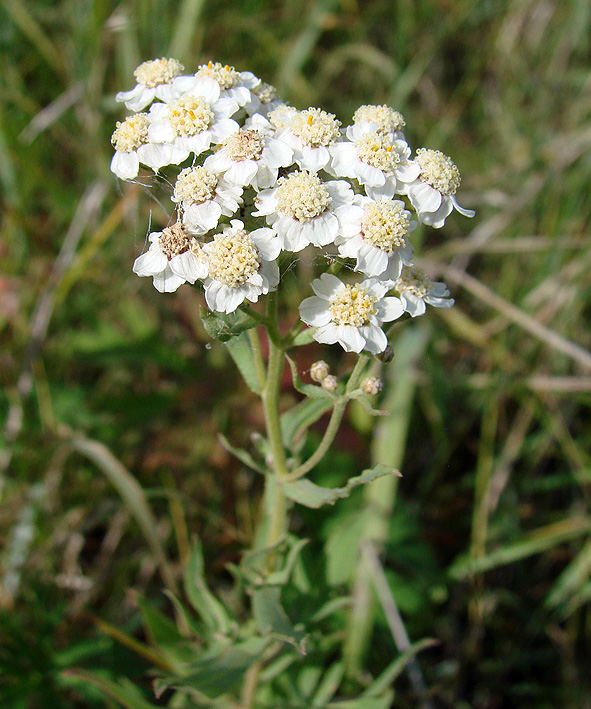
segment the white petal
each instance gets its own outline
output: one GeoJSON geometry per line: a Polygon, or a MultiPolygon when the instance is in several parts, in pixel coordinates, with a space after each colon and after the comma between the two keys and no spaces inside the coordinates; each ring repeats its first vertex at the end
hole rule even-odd
{"type": "Polygon", "coordinates": [[[313,336],[316,341],[323,344],[333,344],[338,341],[337,326],[333,323],[329,323],[329,324],[319,327],[315,332],[313,336]]]}
{"type": "Polygon", "coordinates": [[[190,251],[186,251],[185,253],[177,255],[170,260],[169,265],[173,273],[174,273],[188,282],[192,284],[198,279],[206,278],[208,271],[208,262],[203,258],[198,257],[190,251]]]}
{"type": "Polygon", "coordinates": [[[221,206],[213,200],[210,200],[200,204],[191,204],[184,208],[183,221],[189,229],[199,233],[204,233],[216,227],[222,212],[221,206]]]}
{"type": "Polygon", "coordinates": [[[384,297],[379,301],[377,309],[377,315],[380,321],[385,322],[390,322],[399,318],[404,313],[404,305],[400,298],[391,296],[389,297],[384,297]]]}
{"type": "Polygon", "coordinates": [[[365,344],[365,340],[364,338],[356,327],[349,325],[341,325],[337,327],[337,336],[339,342],[347,352],[353,352],[360,353],[364,348],[365,344]]]}
{"type": "Polygon", "coordinates": [[[151,248],[145,253],[139,256],[135,261],[133,267],[133,272],[140,276],[152,276],[161,272],[166,268],[168,262],[166,257],[158,247],[154,248],[151,248]]]}
{"type": "Polygon", "coordinates": [[[463,215],[470,218],[474,217],[476,211],[463,208],[458,204],[454,196],[451,196],[451,198],[453,205],[458,212],[463,215]]]}
{"type": "Polygon", "coordinates": [[[388,265],[388,254],[382,250],[369,244],[364,244],[359,251],[357,258],[357,269],[370,276],[379,276],[385,271],[388,265]]]}
{"type": "Polygon", "coordinates": [[[424,314],[426,310],[426,306],[424,300],[410,293],[401,293],[401,299],[403,302],[405,307],[405,311],[409,313],[413,318],[424,314]]]}
{"type": "Polygon", "coordinates": [[[257,247],[263,259],[267,261],[273,261],[278,257],[281,251],[281,242],[275,230],[268,228],[262,228],[254,230],[250,233],[250,237],[257,247]]]}
{"type": "Polygon", "coordinates": [[[168,264],[165,269],[160,273],[154,275],[153,280],[154,287],[160,292],[173,292],[177,290],[179,286],[185,283],[185,279],[173,273],[168,264]]]}
{"type": "Polygon", "coordinates": [[[136,152],[131,152],[127,153],[116,151],[112,159],[110,167],[113,173],[123,180],[129,180],[134,178],[138,175],[139,169],[139,160],[136,152]]]}
{"type": "Polygon", "coordinates": [[[316,296],[312,296],[303,300],[299,307],[300,316],[303,321],[309,325],[316,327],[327,325],[331,320],[331,313],[325,300],[316,296]]]}
{"type": "Polygon", "coordinates": [[[244,186],[250,184],[256,175],[258,170],[258,166],[256,162],[252,160],[246,160],[238,162],[233,162],[226,172],[224,176],[226,180],[244,186]]]}
{"type": "Polygon", "coordinates": [[[317,296],[326,300],[330,300],[331,297],[339,291],[346,288],[345,284],[338,279],[334,274],[324,273],[319,278],[312,281],[312,289],[317,296]]]}
{"type": "Polygon", "coordinates": [[[150,142],[161,143],[170,143],[174,141],[176,134],[169,120],[165,119],[155,121],[148,126],[148,138],[150,142]]]}
{"type": "Polygon", "coordinates": [[[365,340],[365,345],[364,349],[373,354],[377,354],[384,351],[388,345],[388,341],[386,336],[382,329],[377,326],[370,325],[361,327],[361,333],[365,340]]]}

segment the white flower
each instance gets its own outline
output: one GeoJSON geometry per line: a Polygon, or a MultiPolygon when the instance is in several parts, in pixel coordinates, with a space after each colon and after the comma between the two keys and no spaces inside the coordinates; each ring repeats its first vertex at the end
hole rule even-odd
{"type": "Polygon", "coordinates": [[[232,99],[219,99],[220,91],[218,84],[212,79],[205,78],[194,81],[191,93],[186,93],[168,103],[154,103],[150,110],[150,123],[148,131],[148,138],[151,143],[170,145],[169,161],[153,167],[156,170],[166,164],[178,164],[186,159],[191,153],[198,155],[209,149],[211,143],[219,143],[239,129],[238,123],[229,117],[238,106],[232,99]]]}
{"type": "Polygon", "coordinates": [[[393,285],[404,305],[404,311],[414,317],[424,314],[426,310],[426,304],[441,308],[449,308],[454,304],[454,300],[448,297],[451,294],[443,282],[434,282],[426,275],[422,269],[415,269],[404,266],[400,276],[393,285]]]}
{"type": "Polygon", "coordinates": [[[178,287],[186,282],[193,284],[197,279],[203,279],[207,274],[208,266],[198,243],[187,231],[182,223],[178,222],[172,226],[166,228],[161,232],[154,232],[149,235],[150,247],[148,251],[137,258],[134,263],[133,270],[138,276],[152,276],[154,287],[160,292],[175,292],[178,287]]]}
{"type": "Polygon", "coordinates": [[[421,148],[417,151],[416,162],[420,168],[420,172],[416,180],[405,186],[405,191],[417,213],[419,221],[435,228],[441,228],[444,224],[446,218],[454,208],[464,216],[473,217],[476,212],[460,207],[455,198],[455,194],[460,185],[461,177],[458,169],[451,159],[438,150],[421,148]]]}
{"type": "Polygon", "coordinates": [[[364,350],[377,354],[384,351],[388,344],[387,338],[381,327],[381,323],[393,321],[403,314],[403,306],[400,298],[384,296],[391,286],[388,282],[381,282],[375,279],[368,279],[357,285],[346,285],[334,275],[325,273],[311,283],[316,295],[305,299],[300,305],[300,316],[303,321],[316,329],[313,336],[316,341],[327,344],[339,343],[348,352],[360,352],[364,350]]]}
{"type": "Polygon", "coordinates": [[[267,223],[275,229],[279,235],[284,250],[298,252],[310,244],[317,246],[325,246],[333,242],[339,233],[339,221],[335,214],[336,209],[353,201],[353,191],[346,181],[322,181],[316,174],[305,171],[296,171],[279,179],[277,187],[260,192],[255,201],[258,211],[253,212],[253,216],[266,216],[267,223]]]}
{"type": "Polygon", "coordinates": [[[183,76],[175,80],[173,88],[177,93],[193,93],[195,83],[205,78],[214,80],[220,88],[220,97],[231,99],[235,105],[237,109],[246,105],[251,99],[250,88],[260,80],[250,72],[238,72],[234,67],[210,61],[206,64],[200,65],[194,76],[183,76]]]}
{"type": "Polygon", "coordinates": [[[271,228],[263,228],[247,232],[242,221],[232,220],[230,225],[220,234],[216,234],[212,241],[202,246],[208,260],[209,272],[208,277],[204,281],[206,303],[211,310],[228,313],[235,311],[246,299],[255,303],[259,296],[275,289],[279,282],[279,270],[276,259],[280,252],[280,243],[276,234],[271,228]]]}
{"type": "Polygon", "coordinates": [[[127,108],[134,111],[140,111],[147,106],[156,98],[166,102],[173,97],[172,82],[178,76],[184,68],[177,60],[173,59],[163,58],[144,62],[133,72],[138,83],[132,90],[125,92],[119,92],[116,96],[117,101],[124,102],[127,108]]]}
{"type": "Polygon", "coordinates": [[[400,274],[403,264],[408,265],[412,264],[413,248],[407,239],[408,234],[417,226],[416,222],[411,222],[411,213],[404,208],[404,203],[398,200],[382,199],[375,201],[365,196],[357,196],[354,204],[344,206],[335,211],[340,223],[340,234],[336,241],[340,256],[357,259],[355,270],[374,277],[378,276],[383,280],[395,280],[400,274]]]}
{"type": "Polygon", "coordinates": [[[406,124],[403,115],[386,105],[361,105],[355,112],[353,116],[353,122],[365,130],[369,129],[369,123],[375,123],[374,129],[377,133],[390,136],[391,140],[406,140],[402,130],[406,124]]]}
{"type": "Polygon", "coordinates": [[[145,113],[138,113],[128,117],[122,122],[117,122],[111,141],[116,151],[111,162],[111,169],[120,179],[129,180],[134,178],[138,175],[140,162],[154,169],[154,165],[166,164],[171,156],[171,146],[159,146],[151,144],[148,137],[149,127],[149,116],[145,113]]]}
{"type": "Polygon", "coordinates": [[[340,128],[341,122],[332,114],[317,108],[310,108],[303,111],[297,111],[294,115],[285,114],[287,125],[277,134],[277,138],[288,144],[294,150],[294,160],[301,168],[316,172],[325,167],[329,162],[331,157],[328,147],[334,143],[340,136],[340,128]]]}
{"type": "Polygon", "coordinates": [[[282,100],[278,97],[276,87],[264,82],[259,79],[250,89],[251,96],[250,101],[243,107],[248,115],[258,113],[267,116],[271,112],[282,104],[282,100]]]}
{"type": "Polygon", "coordinates": [[[298,112],[296,108],[285,104],[281,104],[270,111],[269,110],[267,117],[271,125],[278,131],[279,131],[288,127],[292,119],[298,112]]]}
{"type": "Polygon", "coordinates": [[[278,168],[290,166],[293,161],[293,152],[291,148],[273,137],[274,131],[269,121],[259,114],[256,114],[246,121],[245,126],[225,139],[215,153],[205,160],[204,165],[208,170],[217,174],[223,173],[226,181],[242,186],[252,185],[256,190],[272,187],[276,183],[278,175],[278,168]]]}
{"type": "Polygon", "coordinates": [[[365,123],[361,125],[349,126],[346,131],[348,140],[333,144],[330,148],[332,159],[329,171],[338,176],[355,178],[364,185],[370,197],[392,197],[403,188],[401,184],[415,180],[418,176],[420,167],[410,159],[410,149],[405,141],[392,139],[390,135],[377,132],[377,123],[365,123]]]}
{"type": "Polygon", "coordinates": [[[171,199],[180,206],[182,214],[182,221],[190,232],[196,234],[203,234],[216,227],[222,214],[226,216],[231,216],[237,211],[242,200],[242,188],[232,183],[228,183],[202,166],[195,166],[181,171],[178,176],[171,199]]]}

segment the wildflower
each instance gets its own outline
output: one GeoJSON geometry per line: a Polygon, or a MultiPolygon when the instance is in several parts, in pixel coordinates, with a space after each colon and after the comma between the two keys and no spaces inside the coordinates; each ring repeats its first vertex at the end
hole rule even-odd
{"type": "Polygon", "coordinates": [[[179,174],[174,187],[172,201],[180,205],[182,216],[182,221],[190,232],[196,234],[203,234],[216,227],[222,214],[226,216],[232,216],[237,210],[242,200],[242,188],[236,185],[225,181],[202,166],[197,166],[183,169],[179,174]]]}
{"type": "Polygon", "coordinates": [[[184,69],[183,65],[175,59],[162,58],[144,62],[133,71],[137,82],[136,86],[130,91],[117,93],[116,98],[117,102],[124,102],[128,110],[140,111],[147,106],[156,98],[167,103],[173,96],[172,82],[184,69]]]}
{"type": "Polygon", "coordinates": [[[353,116],[354,123],[364,129],[369,129],[369,123],[375,124],[374,129],[378,134],[387,135],[393,140],[405,140],[402,130],[406,124],[403,115],[386,105],[361,105],[355,112],[353,116]]]}
{"type": "Polygon", "coordinates": [[[365,187],[370,197],[391,197],[400,192],[404,183],[411,182],[417,178],[420,170],[419,166],[410,159],[410,149],[405,141],[394,139],[389,135],[377,131],[378,126],[374,123],[367,123],[363,125],[356,124],[347,128],[346,133],[348,140],[333,144],[330,148],[332,158],[330,170],[333,174],[357,179],[365,187]]]}
{"type": "Polygon", "coordinates": [[[412,261],[413,249],[406,236],[416,227],[416,222],[411,221],[411,213],[404,208],[404,203],[398,200],[386,199],[373,200],[367,197],[358,196],[353,204],[340,207],[336,213],[340,223],[340,234],[336,241],[340,255],[356,259],[355,269],[371,276],[395,280],[400,274],[403,264],[410,265],[412,261]]]}
{"type": "Polygon", "coordinates": [[[290,117],[283,130],[278,133],[277,138],[288,144],[294,150],[294,160],[301,168],[315,172],[326,167],[331,157],[328,147],[334,143],[340,135],[340,128],[341,122],[332,114],[317,108],[310,108],[303,111],[298,111],[290,117]]]}
{"type": "Polygon", "coordinates": [[[353,200],[353,191],[346,181],[323,181],[315,174],[305,171],[295,171],[279,179],[277,187],[260,192],[255,201],[257,211],[253,212],[253,216],[266,216],[267,223],[275,228],[282,241],[282,249],[298,252],[310,244],[317,246],[323,246],[333,243],[339,232],[339,221],[335,214],[335,210],[353,200]]]}
{"type": "Polygon", "coordinates": [[[140,163],[144,164],[154,169],[162,164],[166,164],[171,156],[171,152],[168,146],[163,147],[154,145],[149,142],[148,134],[150,121],[147,113],[138,113],[128,117],[122,122],[117,122],[111,141],[116,151],[111,162],[111,169],[120,179],[129,180],[134,178],[138,175],[140,163]]]}
{"type": "Polygon", "coordinates": [[[272,187],[277,181],[279,167],[291,166],[293,159],[293,150],[273,137],[274,132],[270,123],[262,115],[256,114],[247,120],[245,126],[225,139],[215,153],[205,160],[204,167],[217,174],[223,174],[226,181],[242,186],[252,185],[256,190],[272,187]]]}
{"type": "Polygon", "coordinates": [[[236,108],[245,106],[251,99],[251,93],[250,89],[261,81],[252,72],[239,72],[232,66],[210,61],[206,64],[200,65],[196,73],[192,76],[179,77],[174,83],[174,90],[180,94],[194,92],[196,83],[204,79],[216,81],[220,90],[220,98],[230,100],[235,104],[236,108]]]}
{"type": "Polygon", "coordinates": [[[238,123],[229,117],[237,108],[237,104],[229,99],[220,99],[220,90],[218,84],[212,79],[204,78],[195,82],[191,93],[186,93],[166,104],[162,103],[153,104],[150,111],[150,125],[148,131],[148,139],[153,143],[170,145],[171,151],[169,162],[162,164],[178,164],[186,159],[190,154],[199,155],[210,148],[211,143],[220,143],[239,129],[238,123]]]}
{"type": "Polygon", "coordinates": [[[426,310],[426,304],[441,308],[449,308],[456,302],[447,296],[451,295],[444,282],[433,282],[429,276],[421,269],[415,269],[404,266],[400,276],[393,285],[404,306],[404,311],[414,317],[424,314],[426,310]]]}
{"type": "Polygon", "coordinates": [[[390,287],[389,283],[368,279],[356,285],[345,285],[338,277],[325,273],[311,283],[315,295],[305,299],[300,305],[300,316],[304,322],[315,328],[313,336],[316,341],[327,344],[339,343],[346,351],[360,352],[364,350],[377,354],[384,351],[388,345],[387,338],[381,327],[382,322],[394,321],[403,314],[403,304],[398,297],[384,297],[390,287]]]}
{"type": "Polygon", "coordinates": [[[244,229],[244,224],[239,220],[231,220],[231,224],[221,233],[214,235],[213,240],[203,246],[209,265],[208,277],[204,281],[206,303],[211,310],[228,313],[235,311],[246,299],[255,303],[259,296],[275,289],[279,282],[279,270],[276,259],[280,252],[280,243],[276,234],[271,228],[263,228],[248,232],[244,229]]]}
{"type": "Polygon", "coordinates": [[[196,280],[204,278],[207,274],[208,269],[207,264],[197,240],[188,233],[183,224],[178,222],[170,227],[165,228],[162,232],[154,232],[149,235],[150,245],[149,250],[136,259],[133,266],[133,271],[140,276],[152,276],[154,287],[160,292],[175,292],[178,287],[186,282],[193,284],[196,280]]]}
{"type": "Polygon", "coordinates": [[[420,169],[417,179],[405,186],[405,191],[417,213],[419,221],[435,228],[441,228],[444,224],[446,218],[454,208],[464,216],[473,217],[476,212],[460,207],[455,198],[455,194],[460,185],[461,177],[458,168],[448,156],[444,155],[441,151],[422,148],[417,150],[416,161],[420,169]]]}
{"type": "Polygon", "coordinates": [[[259,79],[257,83],[250,89],[251,96],[250,100],[244,107],[247,114],[252,115],[257,113],[268,117],[269,113],[274,110],[282,104],[282,100],[278,97],[276,88],[270,84],[264,82],[259,79]]]}

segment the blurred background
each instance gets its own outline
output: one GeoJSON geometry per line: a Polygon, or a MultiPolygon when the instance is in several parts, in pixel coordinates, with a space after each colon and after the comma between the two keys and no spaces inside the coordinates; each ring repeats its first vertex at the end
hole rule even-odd
{"type": "MultiPolygon", "coordinates": [[[[472,221],[454,213],[440,231],[420,229],[413,240],[427,270],[447,282],[457,302],[451,310],[434,310],[400,330],[394,363],[381,371],[386,384],[381,405],[394,415],[377,421],[353,406],[337,445],[314,475],[334,485],[374,460],[400,466],[403,476],[387,503],[387,523],[380,533],[388,579],[412,642],[430,636],[440,643],[419,656],[421,669],[437,707],[591,707],[591,353],[591,244],[589,240],[591,156],[591,4],[586,0],[241,0],[128,0],[0,0],[0,188],[1,192],[0,275],[0,699],[3,707],[104,707],[100,696],[82,695],[61,672],[71,666],[99,668],[147,686],[146,662],[104,630],[109,624],[142,638],[133,589],[157,600],[162,586],[157,547],[164,546],[173,575],[186,557],[192,535],[201,537],[212,587],[230,583],[226,568],[251,541],[260,484],[219,446],[217,432],[248,447],[250,431],[263,429],[262,416],[220,343],[210,344],[197,315],[202,296],[188,286],[164,297],[130,271],[134,259],[144,248],[148,225],[165,226],[172,205],[158,187],[119,183],[109,170],[113,125],[126,114],[113,95],[134,85],[133,69],[144,60],[164,56],[178,57],[190,72],[209,59],[249,70],[273,84],[292,106],[321,106],[347,123],[359,104],[387,103],[405,115],[410,146],[439,148],[452,157],[464,175],[458,202],[478,212],[472,221]],[[121,467],[139,481],[157,522],[152,531],[139,523],[132,496],[120,495],[121,467]],[[86,436],[86,450],[72,449],[71,434],[86,436]]],[[[344,589],[352,580],[347,532],[372,494],[357,492],[328,513],[296,512],[296,533],[344,550],[346,559],[328,580],[344,589]]],[[[345,372],[352,360],[316,345],[297,360],[303,370],[321,356],[345,372]]],[[[367,661],[378,663],[388,630],[379,614],[367,661]]],[[[400,683],[399,706],[413,706],[411,689],[400,683]]],[[[286,380],[285,404],[295,400],[286,380]]]]}

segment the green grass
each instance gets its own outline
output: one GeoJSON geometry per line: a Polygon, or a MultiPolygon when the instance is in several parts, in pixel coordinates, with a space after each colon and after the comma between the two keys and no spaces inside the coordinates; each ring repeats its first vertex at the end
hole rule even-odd
{"type": "MultiPolygon", "coordinates": [[[[91,623],[88,612],[141,637],[137,608],[127,589],[133,588],[161,601],[155,542],[93,461],[68,447],[71,432],[102,443],[140,483],[155,514],[157,535],[176,573],[194,533],[203,539],[208,575],[214,587],[226,587],[226,569],[252,537],[259,486],[218,444],[217,431],[244,445],[263,420],[223,349],[209,343],[197,316],[200,297],[190,289],[165,298],[131,273],[131,264],[144,245],[149,220],[158,225],[165,217],[155,190],[119,185],[109,171],[111,131],[122,113],[113,93],[131,87],[137,63],[173,51],[189,70],[210,57],[252,71],[279,86],[285,99],[301,108],[316,104],[348,120],[358,104],[388,102],[406,116],[410,144],[439,148],[453,157],[463,173],[460,202],[477,210],[476,219],[450,218],[442,231],[420,231],[416,249],[453,289],[457,307],[429,313],[427,350],[414,366],[415,388],[396,424],[395,446],[379,454],[404,461],[386,537],[385,565],[411,641],[433,636],[441,643],[418,657],[425,680],[439,706],[580,706],[589,692],[591,569],[589,546],[591,489],[591,376],[589,186],[591,178],[590,7],[586,0],[558,3],[542,1],[345,0],[129,2],[3,0],[0,4],[0,193],[2,197],[0,303],[0,380],[4,443],[11,456],[1,482],[0,529],[2,548],[0,656],[0,695],[8,706],[104,706],[99,694],[86,693],[59,674],[64,667],[100,667],[114,675],[127,665],[126,676],[146,687],[145,667],[91,623]],[[47,296],[53,308],[45,322],[37,309],[47,296]],[[23,636],[36,648],[24,663],[23,636]],[[31,350],[33,323],[40,327],[31,350]]],[[[366,468],[372,452],[370,425],[362,412],[353,411],[336,454],[318,471],[319,479],[342,485],[338,475],[366,468]]],[[[325,538],[359,511],[363,495],[359,494],[327,513],[299,515],[300,535],[325,538]]],[[[383,669],[393,643],[378,610],[366,664],[383,669]]],[[[400,683],[399,706],[413,706],[412,691],[400,683]]]]}

